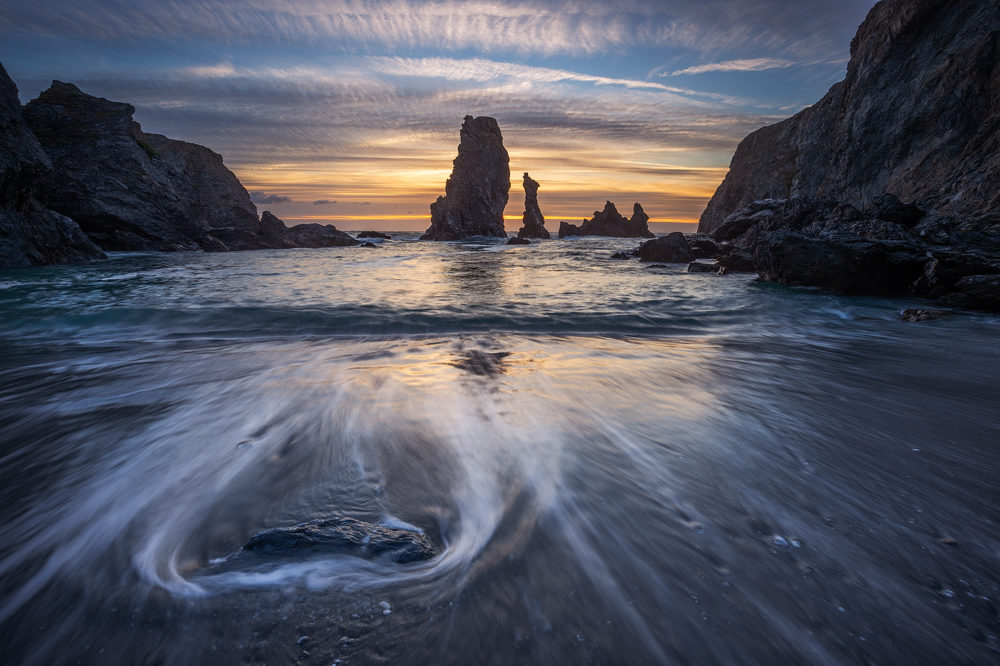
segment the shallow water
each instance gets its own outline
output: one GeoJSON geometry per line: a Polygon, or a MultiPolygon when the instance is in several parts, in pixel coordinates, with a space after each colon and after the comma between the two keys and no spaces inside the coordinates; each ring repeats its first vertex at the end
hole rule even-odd
{"type": "Polygon", "coordinates": [[[218,254],[120,255],[92,265],[0,272],[0,642],[11,663],[456,663],[983,663],[1000,659],[1000,528],[999,318],[970,313],[918,324],[898,321],[898,310],[918,302],[847,298],[759,283],[745,275],[715,276],[607,259],[635,241],[584,238],[511,247],[490,243],[419,243],[408,235],[378,247],[218,254]],[[237,568],[226,564],[254,532],[336,514],[425,532],[440,550],[432,560],[406,564],[341,554],[286,557],[237,568]]]}

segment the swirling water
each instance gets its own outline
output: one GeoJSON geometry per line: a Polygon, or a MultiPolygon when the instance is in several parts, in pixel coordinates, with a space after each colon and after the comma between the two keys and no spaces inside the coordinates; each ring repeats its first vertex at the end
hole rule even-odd
{"type": "Polygon", "coordinates": [[[516,248],[493,243],[420,243],[407,235],[378,247],[218,254],[122,254],[91,265],[0,272],[0,648],[11,663],[593,663],[983,663],[1000,659],[999,599],[1000,318],[970,313],[918,324],[897,320],[907,301],[848,298],[760,283],[745,275],[688,274],[681,265],[655,267],[607,258],[635,241],[600,239],[552,240],[516,248]],[[238,569],[225,564],[255,532],[337,514],[425,532],[440,550],[432,560],[404,564],[341,553],[265,559],[238,569]]]}

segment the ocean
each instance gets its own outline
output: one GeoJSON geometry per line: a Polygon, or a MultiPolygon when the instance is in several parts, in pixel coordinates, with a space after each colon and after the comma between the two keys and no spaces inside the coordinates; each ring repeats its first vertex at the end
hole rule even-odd
{"type": "Polygon", "coordinates": [[[995,663],[1000,657],[1000,352],[998,315],[966,312],[919,324],[899,320],[899,312],[921,300],[847,297],[759,282],[754,275],[687,273],[684,265],[658,266],[609,258],[637,240],[582,238],[509,246],[493,240],[433,243],[404,232],[378,246],[232,253],[120,254],[88,265],[0,271],[0,641],[4,664],[169,664],[472,664],[995,663]],[[438,550],[432,559],[403,563],[342,552],[293,553],[234,567],[230,562],[254,533],[339,515],[425,534],[438,550]]]}

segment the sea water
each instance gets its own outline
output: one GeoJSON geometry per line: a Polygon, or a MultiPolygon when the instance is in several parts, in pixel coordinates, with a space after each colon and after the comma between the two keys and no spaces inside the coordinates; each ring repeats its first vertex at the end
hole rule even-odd
{"type": "Polygon", "coordinates": [[[920,301],[844,297],[764,283],[747,274],[714,275],[609,258],[637,241],[593,238],[543,241],[511,248],[493,240],[430,244],[404,233],[378,246],[232,253],[118,254],[93,264],[0,272],[0,642],[4,663],[479,663],[984,663],[1000,659],[1000,379],[1000,317],[968,312],[918,324],[900,321],[898,313],[920,301]],[[341,552],[259,559],[237,569],[226,564],[258,531],[342,515],[426,534],[439,551],[431,560],[403,564],[341,552]]]}

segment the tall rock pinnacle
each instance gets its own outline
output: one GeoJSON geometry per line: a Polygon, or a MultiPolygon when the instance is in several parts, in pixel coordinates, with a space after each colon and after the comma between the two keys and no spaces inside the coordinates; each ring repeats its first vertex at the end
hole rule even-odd
{"type": "Polygon", "coordinates": [[[460,142],[452,173],[446,184],[446,194],[431,205],[431,226],[420,239],[427,240],[454,240],[472,236],[506,237],[503,220],[503,212],[508,200],[510,185],[509,159],[497,122],[494,118],[465,116],[461,131],[460,142]]]}
{"type": "Polygon", "coordinates": [[[523,215],[523,225],[518,234],[517,238],[537,238],[546,239],[550,238],[549,232],[545,229],[544,222],[537,200],[537,191],[540,183],[534,181],[526,171],[523,178],[523,185],[525,192],[525,209],[523,215]]]}

